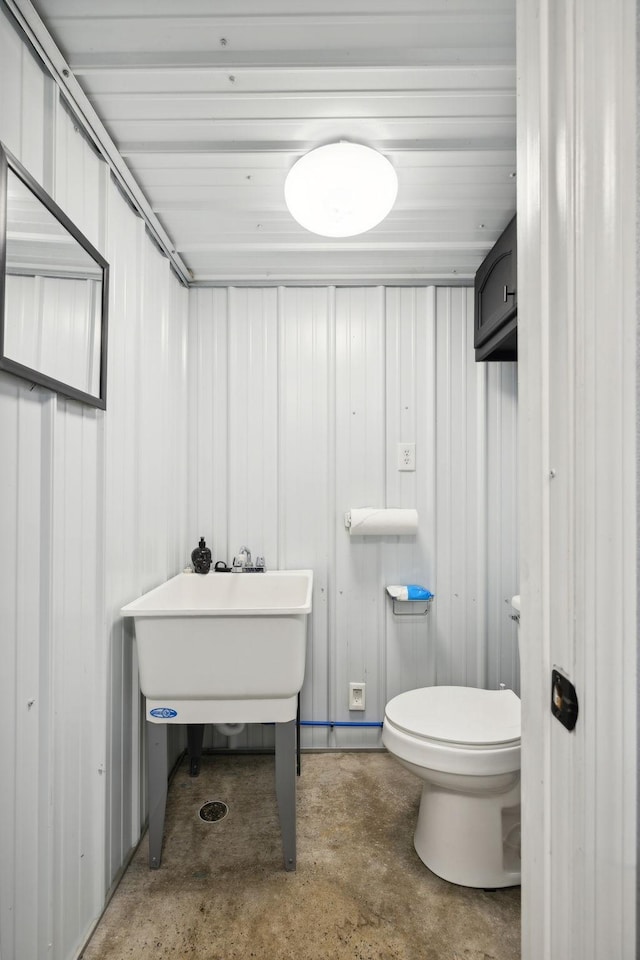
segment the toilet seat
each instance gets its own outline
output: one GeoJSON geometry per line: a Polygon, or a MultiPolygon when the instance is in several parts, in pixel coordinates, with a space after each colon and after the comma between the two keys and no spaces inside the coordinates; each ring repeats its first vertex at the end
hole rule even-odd
{"type": "Polygon", "coordinates": [[[386,747],[399,758],[421,767],[447,773],[476,776],[491,776],[518,771],[520,766],[520,700],[511,690],[488,690],[452,686],[419,688],[399,695],[388,703],[385,712],[382,740],[386,747]]]}
{"type": "Polygon", "coordinates": [[[437,686],[411,690],[397,696],[387,704],[386,715],[395,726],[414,736],[440,742],[480,747],[492,745],[511,743],[520,739],[520,700],[511,690],[492,690],[455,686],[437,686]]]}

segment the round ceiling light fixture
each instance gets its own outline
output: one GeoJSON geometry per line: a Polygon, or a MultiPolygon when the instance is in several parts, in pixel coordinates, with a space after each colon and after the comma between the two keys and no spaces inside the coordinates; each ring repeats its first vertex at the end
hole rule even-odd
{"type": "Polygon", "coordinates": [[[397,173],[388,159],[372,148],[356,143],[341,141],[316,148],[299,159],[290,170],[285,181],[285,201],[290,212],[297,222],[311,232],[328,237],[346,237],[364,233],[378,224],[388,215],[396,199],[398,187],[397,173]]]}

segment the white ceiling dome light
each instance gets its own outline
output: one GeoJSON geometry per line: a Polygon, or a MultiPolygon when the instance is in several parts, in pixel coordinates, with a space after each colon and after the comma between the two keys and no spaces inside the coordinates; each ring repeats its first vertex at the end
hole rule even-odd
{"type": "Polygon", "coordinates": [[[285,183],[285,202],[295,220],[309,231],[326,237],[347,237],[364,233],[382,221],[390,211],[396,199],[398,187],[397,173],[388,159],[372,148],[356,143],[341,141],[316,148],[298,160],[288,173],[285,183]]]}

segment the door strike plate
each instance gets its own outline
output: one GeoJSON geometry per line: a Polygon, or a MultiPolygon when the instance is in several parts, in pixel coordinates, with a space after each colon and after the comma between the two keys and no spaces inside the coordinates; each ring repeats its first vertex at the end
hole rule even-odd
{"type": "Polygon", "coordinates": [[[578,701],[576,689],[569,679],[557,670],[553,668],[552,673],[551,696],[551,710],[553,715],[570,731],[574,729],[578,716],[578,701]]]}

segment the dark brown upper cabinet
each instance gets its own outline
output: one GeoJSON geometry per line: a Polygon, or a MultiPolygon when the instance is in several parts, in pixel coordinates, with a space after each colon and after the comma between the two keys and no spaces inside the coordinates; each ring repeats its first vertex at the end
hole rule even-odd
{"type": "Polygon", "coordinates": [[[514,217],[480,266],[475,277],[475,309],[474,342],[476,361],[517,361],[517,250],[516,217],[514,217]]]}

